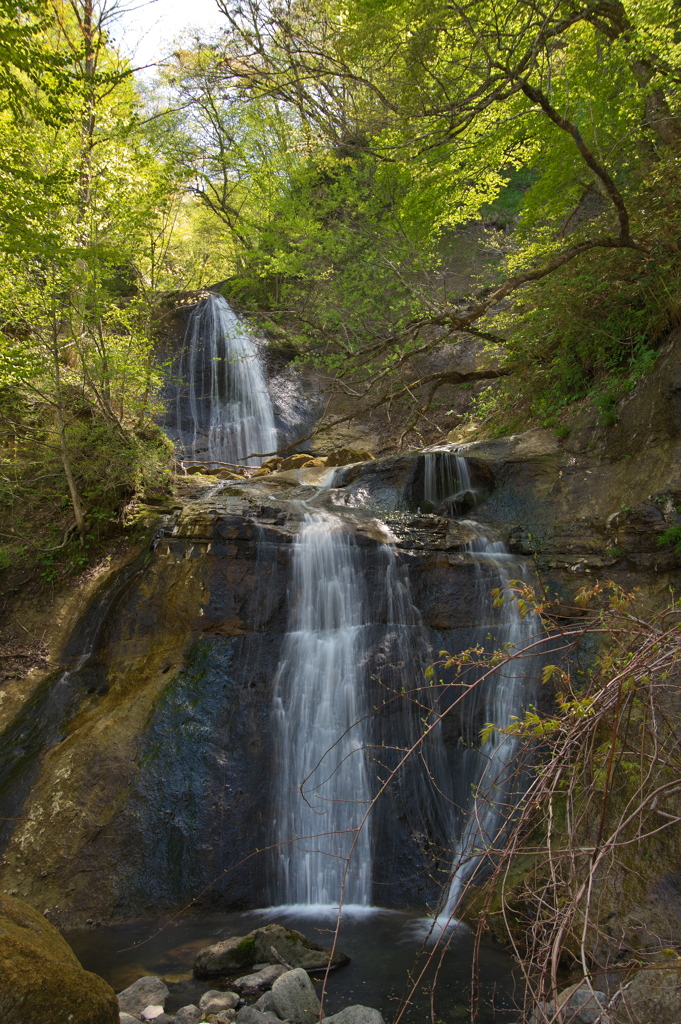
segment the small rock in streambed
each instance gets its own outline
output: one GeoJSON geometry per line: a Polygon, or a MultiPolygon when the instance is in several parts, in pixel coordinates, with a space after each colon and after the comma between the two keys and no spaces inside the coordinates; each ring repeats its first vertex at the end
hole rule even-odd
{"type": "Polygon", "coordinates": [[[199,1006],[204,1015],[220,1013],[220,1011],[233,1009],[238,1005],[240,998],[237,993],[229,991],[209,990],[201,996],[199,1006]]]}
{"type": "Polygon", "coordinates": [[[259,972],[244,976],[231,983],[235,989],[243,995],[255,995],[271,988],[275,980],[290,969],[282,965],[277,964],[264,966],[259,972]]]}
{"type": "Polygon", "coordinates": [[[142,1012],[141,1017],[142,1021],[148,1022],[157,1020],[159,1018],[164,1014],[164,1008],[160,1005],[148,1005],[142,1012]]]}
{"type": "Polygon", "coordinates": [[[140,1018],[129,1014],[125,1012],[119,1012],[119,1018],[120,1024],[140,1024],[140,1018]]]}
{"type": "Polygon", "coordinates": [[[117,995],[119,1010],[139,1019],[146,1008],[152,1005],[159,1005],[163,1008],[170,991],[160,978],[151,976],[144,976],[125,989],[117,995]]]}
{"type": "Polygon", "coordinates": [[[276,1014],[280,1019],[289,1021],[293,1024],[315,1024],[319,1017],[321,1006],[311,981],[306,971],[301,968],[286,972],[274,982],[272,989],[272,999],[276,1014]]]}
{"type": "Polygon", "coordinates": [[[605,1011],[608,1004],[608,997],[605,992],[594,990],[585,985],[579,983],[573,985],[559,993],[557,1003],[564,1016],[574,1024],[609,1024],[610,1018],[605,1011]]]}
{"type": "Polygon", "coordinates": [[[203,1011],[194,1004],[189,1004],[176,1011],[175,1016],[175,1024],[199,1024],[203,1017],[203,1011]]]}
{"type": "Polygon", "coordinates": [[[345,1008],[332,1016],[323,1019],[323,1024],[385,1024],[384,1020],[381,1014],[378,1010],[358,1004],[354,1004],[345,1008]]]}
{"type": "Polygon", "coordinates": [[[273,1012],[263,1012],[255,1008],[255,1006],[245,1006],[239,1010],[236,1016],[236,1024],[281,1024],[281,1019],[273,1012]]]}
{"type": "Polygon", "coordinates": [[[271,991],[267,991],[252,1005],[257,1009],[263,1013],[268,1012],[276,1013],[273,998],[271,991]]]}

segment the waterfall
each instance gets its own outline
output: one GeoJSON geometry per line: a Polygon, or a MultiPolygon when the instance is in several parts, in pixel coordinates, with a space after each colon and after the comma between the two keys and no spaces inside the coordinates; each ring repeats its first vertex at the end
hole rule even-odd
{"type": "MultiPolygon", "coordinates": [[[[483,689],[475,703],[478,713],[474,719],[479,723],[494,723],[497,727],[479,748],[467,751],[465,778],[470,791],[463,826],[455,846],[451,881],[443,916],[449,918],[454,912],[466,884],[476,876],[489,851],[502,841],[505,823],[524,788],[521,768],[515,762],[520,740],[501,731],[510,725],[514,717],[520,717],[533,688],[531,677],[536,671],[536,655],[513,659],[493,673],[482,685],[483,689]]],[[[526,579],[527,573],[504,543],[481,536],[467,545],[467,549],[478,556],[476,588],[481,617],[491,604],[490,583],[494,582],[502,590],[514,579],[526,579]],[[492,568],[496,580],[491,580],[484,567],[492,568]]],[[[538,633],[534,616],[521,617],[516,601],[510,601],[506,592],[497,625],[493,629],[493,645],[495,649],[507,648],[511,653],[521,652],[538,633]]],[[[489,627],[480,628],[475,642],[490,649],[489,627]]]]}
{"type": "Polygon", "coordinates": [[[432,508],[445,504],[451,514],[471,509],[477,502],[477,495],[472,486],[469,468],[466,460],[447,452],[435,452],[424,455],[424,479],[423,496],[427,504],[432,508]]]}
{"type": "Polygon", "coordinates": [[[212,293],[197,305],[191,315],[185,336],[185,348],[180,371],[188,386],[188,398],[178,394],[176,413],[180,443],[188,460],[258,466],[262,460],[252,454],[276,451],[277,438],[272,407],[259,354],[253,339],[245,332],[240,321],[223,297],[212,293]]]}
{"type": "Polygon", "coordinates": [[[338,905],[348,856],[352,853],[343,894],[343,903],[368,906],[371,898],[371,847],[368,822],[356,833],[371,799],[365,755],[366,725],[361,721],[366,711],[362,669],[366,602],[357,547],[339,519],[322,513],[307,514],[294,546],[291,603],[287,632],[274,686],[274,725],[277,759],[275,806],[275,840],[278,846],[279,897],[285,904],[338,905]]]}
{"type": "MultiPolygon", "coordinates": [[[[481,691],[470,695],[465,709],[471,733],[483,723],[494,723],[497,727],[480,747],[479,736],[472,735],[463,757],[463,768],[458,787],[464,818],[455,823],[458,837],[455,843],[450,884],[445,906],[440,918],[444,924],[452,917],[466,884],[474,878],[486,860],[486,854],[502,840],[505,822],[523,791],[522,771],[515,763],[519,741],[501,731],[520,715],[533,689],[532,677],[537,674],[537,654],[530,657],[513,659],[495,672],[481,685],[481,691]]],[[[537,621],[532,615],[522,619],[516,601],[510,601],[508,594],[497,613],[490,641],[491,591],[497,587],[503,591],[512,579],[527,579],[527,571],[503,542],[490,539],[478,523],[463,520],[478,536],[465,547],[475,564],[477,617],[483,624],[475,632],[473,643],[491,650],[507,646],[511,652],[521,652],[537,635],[537,621]]],[[[466,459],[445,452],[426,454],[424,472],[424,495],[434,506],[447,501],[455,506],[465,495],[475,495],[466,459]]]]}

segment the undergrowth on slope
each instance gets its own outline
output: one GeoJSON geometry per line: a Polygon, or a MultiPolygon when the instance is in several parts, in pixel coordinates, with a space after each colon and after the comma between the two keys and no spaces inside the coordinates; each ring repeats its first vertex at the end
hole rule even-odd
{"type": "Polygon", "coordinates": [[[494,318],[495,329],[506,334],[506,358],[514,375],[483,390],[470,417],[483,423],[493,435],[533,425],[558,428],[570,425],[571,407],[577,402],[589,400],[598,411],[600,423],[608,426],[617,420],[617,401],[654,367],[662,340],[681,322],[681,202],[681,158],[671,149],[648,173],[640,208],[636,212],[637,226],[655,237],[655,246],[647,253],[630,250],[594,250],[550,276],[523,289],[513,307],[494,318]]]}
{"type": "MultiPolygon", "coordinates": [[[[574,607],[553,607],[526,585],[511,582],[502,599],[517,602],[522,615],[536,616],[538,633],[546,631],[549,663],[543,668],[542,683],[556,691],[551,706],[542,712],[533,706],[500,733],[513,735],[525,745],[518,755],[518,772],[534,761],[534,773],[523,799],[508,807],[473,882],[489,875],[481,889],[469,883],[457,911],[466,904],[481,937],[489,928],[509,942],[522,973],[526,995],[524,1020],[553,1021],[556,995],[565,983],[568,969],[582,983],[598,989],[599,971],[613,971],[626,981],[626,971],[666,955],[671,937],[639,925],[634,946],[625,921],[612,925],[612,912],[623,889],[631,906],[646,907],[651,886],[672,858],[681,814],[681,735],[678,724],[679,669],[681,662],[681,601],[675,600],[659,613],[646,613],[635,595],[612,583],[594,583],[577,592],[574,607]],[[580,669],[578,650],[596,641],[600,652],[586,672],[580,669]]],[[[508,647],[487,657],[460,658],[460,684],[528,654],[508,647]]]]}

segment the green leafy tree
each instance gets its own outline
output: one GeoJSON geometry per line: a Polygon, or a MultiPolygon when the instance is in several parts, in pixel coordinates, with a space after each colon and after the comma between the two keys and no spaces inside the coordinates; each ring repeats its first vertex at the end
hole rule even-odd
{"type": "MultiPolygon", "coordinates": [[[[264,130],[263,110],[276,108],[290,139],[314,140],[298,167],[281,174],[282,192],[271,195],[246,242],[241,238],[247,208],[235,205],[235,221],[225,220],[251,281],[267,285],[277,264],[281,281],[329,298],[325,309],[317,302],[312,330],[327,343],[333,335],[341,359],[376,385],[377,356],[396,367],[415,354],[473,332],[505,342],[493,318],[517,294],[543,300],[535,284],[562,274],[575,262],[612,268],[612,253],[648,274],[676,259],[676,244],[659,220],[643,215],[652,177],[681,143],[681,52],[678,40],[678,14],[672,2],[529,3],[512,0],[425,4],[422,0],[359,0],[323,4],[313,0],[288,0],[274,5],[252,0],[236,5],[220,0],[227,27],[221,39],[201,49],[192,69],[195,103],[201,104],[209,93],[213,107],[211,151],[232,153],[234,135],[220,122],[250,102],[256,123],[264,130]],[[502,201],[520,170],[530,174],[509,238],[499,238],[497,265],[478,289],[461,296],[425,285],[453,231],[488,214],[502,201]],[[365,318],[349,344],[343,332],[362,303],[363,282],[352,281],[349,232],[367,242],[355,252],[386,297],[381,315],[365,318]],[[320,186],[299,185],[314,178],[314,166],[334,159],[353,168],[320,186]],[[408,302],[393,302],[397,281],[418,282],[408,302]],[[410,240],[399,258],[395,258],[389,221],[410,240]],[[394,287],[375,271],[389,253],[394,287]],[[353,182],[352,194],[340,198],[339,179],[353,182]],[[337,216],[327,218],[320,207],[337,200],[337,216]],[[390,193],[390,216],[381,199],[390,193]]],[[[221,181],[216,167],[206,166],[207,192],[221,181]]],[[[248,168],[238,184],[241,196],[255,177],[248,168]]],[[[413,385],[432,388],[438,381],[416,380],[413,385]]]]}

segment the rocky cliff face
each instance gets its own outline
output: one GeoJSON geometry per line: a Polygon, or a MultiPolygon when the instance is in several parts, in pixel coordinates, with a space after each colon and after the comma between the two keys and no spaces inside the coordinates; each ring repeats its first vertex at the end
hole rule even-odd
{"type": "MultiPolygon", "coordinates": [[[[267,845],[273,763],[270,722],[273,681],[286,622],[291,545],[319,478],[319,470],[281,472],[188,501],[159,534],[154,549],[103,581],[47,677],[6,685],[1,788],[5,817],[20,819],[4,823],[0,887],[34,904],[61,925],[153,915],[177,909],[199,897],[199,906],[246,907],[262,903],[272,870],[267,854],[251,854],[267,845]]],[[[474,513],[521,557],[534,557],[551,590],[567,595],[588,578],[609,576],[629,588],[640,585],[655,603],[681,581],[678,557],[656,540],[678,517],[676,505],[681,499],[681,338],[673,338],[650,379],[622,403],[619,423],[607,428],[587,424],[562,444],[548,430],[450,447],[470,460],[475,484],[485,498],[474,513]]],[[[390,684],[393,644],[387,624],[384,562],[379,553],[389,528],[433,649],[464,650],[477,622],[471,597],[474,570],[463,549],[469,538],[461,524],[437,513],[423,513],[423,455],[413,453],[342,468],[322,500],[347,519],[363,552],[370,605],[376,705],[390,684]]],[[[437,894],[418,817],[404,812],[408,799],[386,797],[377,825],[378,851],[375,875],[386,905],[420,905],[437,894]]],[[[678,886],[677,853],[665,846],[636,899],[641,905],[678,886]]],[[[452,719],[447,735],[451,771],[456,769],[457,721],[452,719]]],[[[375,725],[377,739],[397,728],[388,709],[375,725]]]]}

